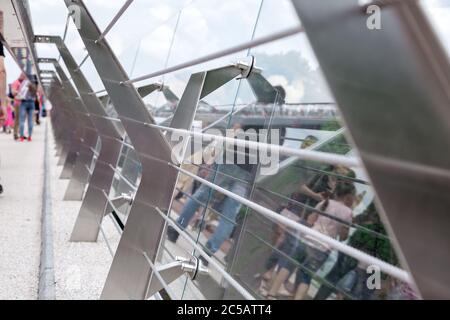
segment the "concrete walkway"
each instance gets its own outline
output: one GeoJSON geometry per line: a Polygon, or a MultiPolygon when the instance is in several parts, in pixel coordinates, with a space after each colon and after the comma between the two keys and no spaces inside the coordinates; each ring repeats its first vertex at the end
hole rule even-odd
{"type": "MultiPolygon", "coordinates": [[[[52,204],[53,238],[55,281],[55,294],[57,300],[95,300],[99,298],[112,261],[112,257],[105,240],[101,233],[97,242],[88,242],[82,243],[70,242],[70,236],[81,206],[82,201],[63,201],[64,194],[70,181],[59,179],[62,167],[57,165],[58,159],[55,155],[55,143],[51,127],[49,125],[49,161],[52,204]]],[[[105,218],[102,227],[112,251],[116,249],[120,236],[110,218],[105,218]]]]}
{"type": "MultiPolygon", "coordinates": [[[[36,126],[32,142],[15,142],[10,135],[0,133],[0,181],[4,187],[4,194],[0,196],[0,299],[38,299],[38,293],[41,240],[42,193],[43,189],[45,137],[45,126],[48,119],[44,119],[40,126],[36,126]]],[[[94,300],[99,299],[112,261],[112,257],[118,245],[120,235],[109,216],[103,218],[102,229],[97,242],[81,243],[69,242],[70,236],[81,205],[81,201],[62,201],[69,181],[58,179],[63,167],[57,165],[58,159],[55,155],[55,143],[50,123],[48,123],[48,149],[50,177],[48,185],[51,198],[51,209],[53,240],[53,263],[55,283],[55,299],[83,299],[94,300]]],[[[181,277],[170,285],[172,291],[176,292],[178,298],[205,299],[196,284],[190,281],[186,282],[186,277],[181,277]]],[[[188,257],[194,249],[180,241],[179,247],[167,242],[162,258],[157,264],[173,262],[176,255],[188,257]]],[[[221,276],[215,270],[211,270],[211,276],[216,282],[215,287],[222,281],[221,276]]]]}
{"type": "MultiPolygon", "coordinates": [[[[39,272],[41,243],[41,219],[44,166],[45,130],[45,118],[41,125],[34,128],[33,141],[15,142],[11,135],[0,133],[0,182],[4,188],[4,192],[0,197],[0,299],[38,299],[39,272]]],[[[68,241],[82,201],[62,201],[69,180],[58,179],[63,167],[57,165],[58,159],[55,155],[55,145],[50,123],[49,125],[49,149],[50,185],[52,202],[53,242],[56,299],[98,299],[100,295],[112,258],[104,239],[101,235],[97,243],[74,243],[68,241]]],[[[114,251],[120,237],[110,219],[104,220],[103,229],[114,251]]]]}
{"type": "Polygon", "coordinates": [[[4,188],[4,192],[0,197],[0,299],[37,299],[40,250],[40,234],[43,176],[44,143],[45,123],[34,127],[33,141],[15,142],[10,134],[0,133],[0,181],[4,188]]]}

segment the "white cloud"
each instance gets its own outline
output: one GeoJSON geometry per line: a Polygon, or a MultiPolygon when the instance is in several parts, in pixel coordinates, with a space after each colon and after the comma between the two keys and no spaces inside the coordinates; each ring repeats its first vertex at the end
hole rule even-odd
{"type": "Polygon", "coordinates": [[[285,89],[286,93],[286,101],[291,102],[296,102],[300,101],[303,97],[304,93],[304,87],[303,83],[300,79],[293,81],[295,82],[290,83],[287,78],[282,75],[273,75],[268,78],[268,81],[274,86],[280,85],[281,86],[285,89]]]}
{"type": "Polygon", "coordinates": [[[110,37],[109,38],[109,44],[114,52],[118,56],[122,55],[125,47],[124,43],[124,39],[121,38],[114,35],[110,37]]]}
{"type": "MultiPolygon", "coordinates": [[[[175,36],[173,48],[169,61],[169,66],[236,45],[249,40],[255,27],[257,15],[261,0],[229,0],[225,1],[211,0],[195,0],[185,7],[188,0],[135,0],[126,12],[107,36],[107,40],[128,72],[130,72],[136,53],[139,52],[133,76],[140,76],[162,68],[167,57],[179,10],[184,7],[175,36]]],[[[67,14],[67,9],[62,0],[30,0],[35,30],[39,33],[63,35],[67,14]]],[[[266,0],[256,30],[256,38],[297,25],[299,22],[290,0],[266,0]]],[[[317,63],[304,35],[300,35],[257,48],[258,52],[275,55],[293,51],[303,55],[313,66],[317,67],[317,63]]],[[[85,3],[101,30],[107,25],[126,0],[87,0],[85,3]]],[[[245,51],[166,77],[167,84],[171,85],[178,94],[182,93],[186,84],[188,73],[222,65],[238,60],[245,56],[245,51]]],[[[289,101],[297,101],[304,95],[303,83],[299,81],[287,82],[287,76],[282,70],[271,77],[272,82],[285,86],[289,101]]],[[[71,21],[66,43],[78,62],[85,56],[84,45],[71,21]]],[[[88,79],[95,78],[90,74],[95,72],[95,68],[89,69],[88,79]]],[[[46,49],[42,49],[42,54],[52,54],[46,49]]],[[[234,96],[231,89],[226,94],[233,98],[234,96]]]]}
{"type": "MultiPolygon", "coordinates": [[[[123,5],[125,1],[111,0],[89,0],[85,1],[85,3],[88,8],[94,8],[99,9],[103,8],[112,9],[118,9],[123,5]]],[[[46,0],[49,1],[53,1],[51,0],[46,0]]]]}
{"type": "Polygon", "coordinates": [[[166,25],[164,25],[157,28],[154,33],[148,35],[142,39],[141,48],[143,52],[158,58],[163,58],[167,55],[167,51],[169,48],[173,34],[173,29],[166,25]]]}
{"type": "Polygon", "coordinates": [[[52,7],[57,6],[61,4],[61,1],[57,0],[31,0],[33,1],[29,1],[30,8],[33,10],[34,9],[39,9],[44,10],[49,7],[52,7]]]}
{"type": "Polygon", "coordinates": [[[39,29],[39,32],[36,31],[36,27],[35,30],[35,34],[50,35],[58,34],[61,32],[61,28],[59,25],[51,24],[46,24],[44,25],[40,25],[38,29],[39,29]]]}
{"type": "Polygon", "coordinates": [[[154,6],[150,6],[148,9],[149,14],[152,18],[158,20],[156,21],[162,22],[170,18],[174,13],[174,11],[172,7],[166,4],[158,4],[154,6]]]}

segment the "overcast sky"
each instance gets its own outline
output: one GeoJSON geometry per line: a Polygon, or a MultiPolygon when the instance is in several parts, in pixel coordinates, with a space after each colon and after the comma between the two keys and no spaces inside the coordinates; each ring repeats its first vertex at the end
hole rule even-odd
{"type": "MultiPolygon", "coordinates": [[[[253,34],[258,37],[295,26],[299,23],[290,0],[264,0],[258,22],[257,16],[262,0],[135,0],[131,6],[108,35],[107,39],[127,71],[132,78],[158,70],[167,65],[173,65],[250,40],[253,34]]],[[[257,65],[266,71],[266,75],[274,85],[281,84],[286,89],[288,102],[298,102],[305,98],[306,68],[317,71],[318,65],[305,36],[302,34],[257,48],[251,52],[256,56],[257,65]],[[269,61],[280,61],[284,58],[291,68],[274,66],[269,61]],[[265,65],[258,65],[258,55],[260,60],[265,65]]],[[[67,14],[67,10],[63,0],[30,0],[30,5],[35,33],[63,35],[67,14]]],[[[425,0],[425,4],[446,48],[450,51],[450,0],[425,0]]],[[[219,66],[242,59],[247,56],[247,52],[242,52],[209,63],[169,75],[164,80],[178,95],[182,94],[189,75],[193,72],[219,66]]],[[[102,31],[126,0],[88,0],[84,1],[102,31]]],[[[87,53],[74,25],[70,21],[66,44],[79,63],[87,53]]],[[[232,103],[236,95],[237,82],[233,82],[209,98],[215,103],[232,103]]],[[[95,90],[103,89],[102,84],[91,62],[87,61],[82,68],[95,90]]],[[[39,57],[58,57],[58,53],[54,45],[37,45],[39,57]]],[[[252,99],[249,88],[243,87],[237,97],[238,101],[243,102],[252,99]]],[[[329,99],[325,83],[319,83],[323,88],[315,93],[317,101],[329,99]]],[[[155,95],[148,98],[150,103],[155,103],[160,98],[155,95]]],[[[10,68],[9,77],[18,72],[10,68]]],[[[161,79],[150,79],[144,83],[154,82],[161,79]]]]}

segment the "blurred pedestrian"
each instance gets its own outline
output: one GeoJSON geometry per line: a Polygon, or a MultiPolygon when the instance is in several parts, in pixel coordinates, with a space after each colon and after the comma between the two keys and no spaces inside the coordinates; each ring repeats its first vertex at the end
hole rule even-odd
{"type": "Polygon", "coordinates": [[[14,139],[17,140],[19,139],[20,113],[20,107],[21,101],[17,96],[22,83],[26,78],[26,75],[23,73],[21,73],[18,79],[14,81],[11,85],[11,92],[14,100],[13,101],[14,123],[14,139]]]}
{"type": "Polygon", "coordinates": [[[31,80],[27,79],[22,82],[17,95],[21,101],[20,108],[20,124],[19,128],[20,132],[20,141],[24,141],[26,137],[25,137],[24,133],[25,129],[25,121],[27,118],[28,128],[28,141],[32,140],[33,123],[33,119],[35,107],[35,101],[37,97],[37,80],[35,76],[30,76],[31,80]]]}

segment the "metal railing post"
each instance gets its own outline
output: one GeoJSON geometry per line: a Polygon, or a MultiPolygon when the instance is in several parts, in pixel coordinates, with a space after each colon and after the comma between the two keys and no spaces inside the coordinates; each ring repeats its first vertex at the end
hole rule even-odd
{"type": "MultiPolygon", "coordinates": [[[[113,103],[121,121],[133,145],[142,166],[142,174],[141,181],[132,206],[102,294],[102,299],[145,299],[149,281],[153,272],[143,254],[147,254],[149,259],[155,261],[165,223],[156,210],[157,207],[165,211],[169,208],[177,177],[177,171],[166,164],[172,161],[172,151],[171,144],[160,130],[148,127],[144,123],[154,123],[153,119],[149,113],[137,91],[132,85],[122,85],[128,78],[125,72],[106,41],[94,42],[90,39],[98,39],[101,34],[99,30],[82,1],[72,1],[66,0],[66,6],[79,5],[82,24],[79,33],[113,103]]],[[[213,91],[234,77],[229,74],[222,76],[205,86],[207,71],[192,75],[180,105],[186,108],[177,109],[177,113],[187,113],[186,119],[179,117],[175,125],[190,129],[198,102],[201,97],[213,91]]],[[[236,67],[232,67],[234,76],[241,74],[242,70],[236,67]]]]}
{"type": "MultiPolygon", "coordinates": [[[[74,83],[77,87],[81,100],[88,110],[91,118],[99,134],[101,144],[101,148],[84,198],[71,236],[71,241],[88,241],[92,242],[97,240],[99,232],[99,227],[103,217],[107,202],[102,192],[110,192],[114,177],[114,172],[110,167],[116,168],[122,147],[122,131],[120,127],[118,128],[108,116],[101,102],[95,95],[91,94],[92,89],[70,52],[63,42],[61,38],[56,36],[36,36],[37,41],[44,41],[54,43],[57,47],[63,60],[67,67],[74,83]]],[[[48,61],[54,64],[56,69],[61,73],[63,72],[57,61],[55,59],[48,61]]],[[[71,86],[69,79],[64,75],[66,84],[71,86]]],[[[83,169],[87,171],[87,163],[83,169]]],[[[91,151],[96,146],[92,146],[91,151]]]]}
{"type": "Polygon", "coordinates": [[[293,4],[302,23],[347,125],[349,133],[356,146],[378,197],[379,211],[403,265],[409,269],[423,298],[430,299],[450,299],[450,254],[448,248],[450,241],[450,217],[447,212],[450,205],[450,177],[449,173],[450,149],[444,142],[450,135],[450,67],[448,59],[418,1],[397,1],[389,2],[381,8],[381,29],[369,30],[367,6],[362,6],[358,0],[330,1],[325,7],[321,1],[307,0],[292,0],[293,4]]]}

